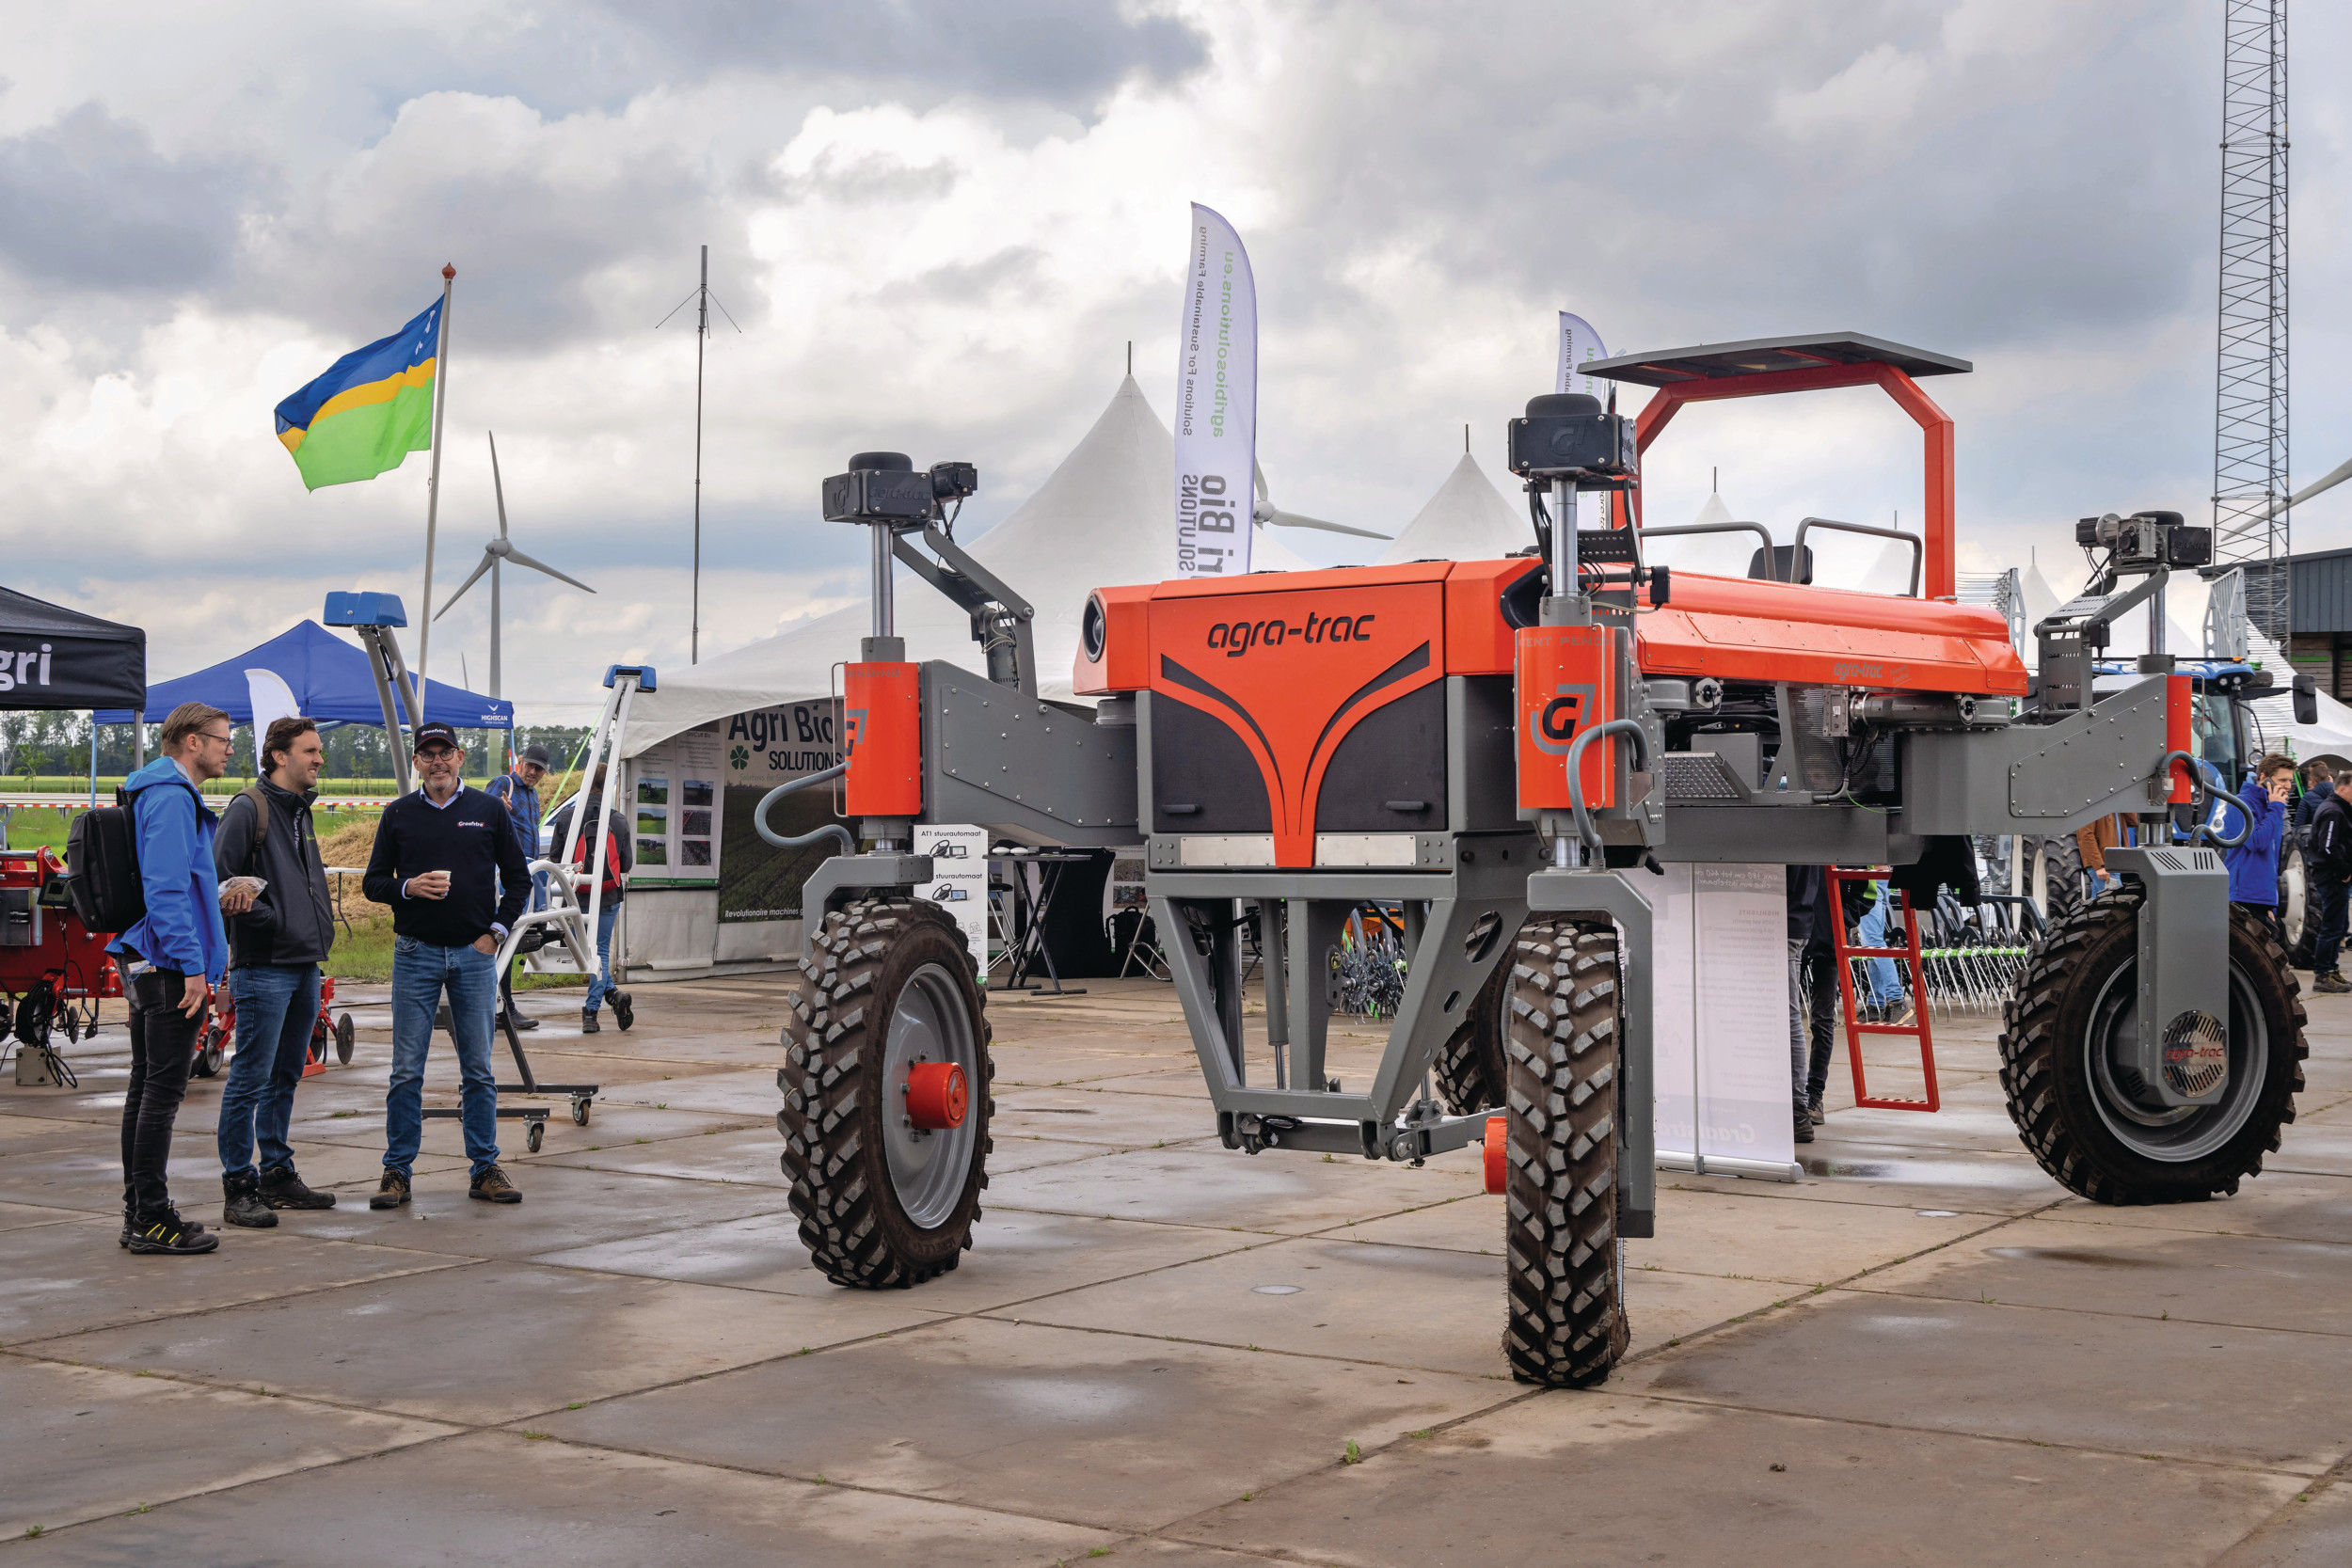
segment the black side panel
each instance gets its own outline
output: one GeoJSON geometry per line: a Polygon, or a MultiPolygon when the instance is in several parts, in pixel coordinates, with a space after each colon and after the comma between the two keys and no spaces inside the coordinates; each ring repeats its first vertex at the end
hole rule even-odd
{"type": "Polygon", "coordinates": [[[1514,678],[1509,675],[1452,676],[1447,684],[1459,688],[1458,724],[1452,737],[1454,747],[1452,780],[1461,796],[1458,831],[1494,831],[1518,829],[1514,678]]]}
{"type": "Polygon", "coordinates": [[[1269,833],[1272,830],[1268,792],[1257,764],[1245,743],[1223,721],[1159,690],[1150,707],[1153,820],[1145,826],[1155,833],[1269,833]]]}
{"type": "Polygon", "coordinates": [[[1341,741],[1325,774],[1315,810],[1315,830],[1320,832],[1444,832],[1448,814],[1444,682],[1430,684],[1370,711],[1341,741]]]}

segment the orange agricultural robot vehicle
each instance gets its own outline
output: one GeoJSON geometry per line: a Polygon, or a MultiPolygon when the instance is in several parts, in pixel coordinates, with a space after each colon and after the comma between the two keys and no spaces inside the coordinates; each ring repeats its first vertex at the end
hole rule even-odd
{"type": "Polygon", "coordinates": [[[1482,1143],[1491,1189],[1504,1193],[1505,1352],[1521,1380],[1579,1386],[1602,1380],[1627,1345],[1620,1240],[1654,1234],[1651,902],[1655,867],[1675,861],[1883,866],[1917,892],[1974,881],[1971,834],[2058,834],[2113,812],[2137,814],[2174,846],[2107,852],[2125,891],[2085,906],[2042,937],[2006,1007],[2001,1075],[2024,1142],[2058,1181],[2100,1202],[2169,1202],[2230,1192],[2275,1148],[2301,1082],[2303,1014],[2282,952],[2259,925],[2233,913],[2187,739],[2189,686],[2159,650],[2122,692],[2097,699],[2089,676],[2117,617],[2161,601],[2166,575],[2207,559],[2211,536],[2162,512],[2084,519],[2077,535],[2104,566],[2094,589],[2037,626],[2040,678],[2030,680],[1997,613],[1954,604],[1953,427],[1918,384],[1966,363],[1851,333],[1707,346],[1589,364],[1584,373],[1656,390],[1637,420],[1573,393],[1537,397],[1510,427],[1511,467],[1527,484],[1534,547],[1514,558],[1103,586],[1088,603],[1073,703],[1039,697],[1026,602],[958,546],[940,521],[978,482],[972,467],[866,452],[824,485],[826,515],[872,528],[874,626],[846,680],[846,804],[868,847],[825,861],[806,887],[806,990],[785,1034],[783,1157],[803,1237],[831,1278],[865,1288],[914,1285],[957,1264],[987,1185],[989,1036],[972,955],[944,911],[916,897],[931,867],[908,850],[916,821],[967,822],[1027,845],[1146,846],[1147,893],[1227,1147],[1406,1161],[1482,1143]],[[1684,403],[1860,385],[1883,387],[1925,434],[1926,524],[1911,544],[1910,593],[1893,596],[1811,586],[1811,539],[1853,525],[1806,517],[1785,545],[1763,527],[1747,578],[1672,572],[1648,561],[1638,510],[1640,454],[1684,403]],[[1371,905],[1402,918],[1409,974],[1374,1079],[1346,1085],[1326,1071],[1333,951],[1350,916],[1371,905]],[[893,628],[894,557],[970,611],[986,671],[907,659],[893,628]],[[1243,955],[1252,927],[1266,990],[1263,1024],[1245,1022],[1243,955]]]}

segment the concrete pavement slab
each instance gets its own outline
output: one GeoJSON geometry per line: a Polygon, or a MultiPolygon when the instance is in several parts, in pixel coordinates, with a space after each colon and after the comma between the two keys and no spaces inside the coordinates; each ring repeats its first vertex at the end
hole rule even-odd
{"type": "Polygon", "coordinates": [[[1089,1089],[1017,1087],[997,1089],[991,1130],[1000,1136],[1030,1136],[1138,1148],[1164,1142],[1184,1142],[1218,1135],[1215,1113],[1206,1099],[1130,1093],[1107,1094],[1089,1089]]]}
{"type": "Polygon", "coordinates": [[[2119,1209],[2071,1196],[2047,1213],[2085,1225],[2118,1224],[2125,1226],[2352,1243],[2352,1177],[2266,1170],[2263,1175],[2243,1183],[2237,1195],[2199,1203],[2151,1206],[2119,1209]]]}
{"type": "Polygon", "coordinates": [[[933,1319],[904,1292],[847,1302],[715,1288],[507,1262],[488,1262],[359,1285],[281,1303],[263,1302],[177,1320],[45,1341],[41,1354],[133,1370],[148,1370],[464,1424],[501,1422],[708,1373],[933,1319]]]}
{"type": "Polygon", "coordinates": [[[1330,1463],[1350,1437],[1441,1423],[1509,1397],[1510,1386],[1422,1371],[1401,1380],[1391,1369],[976,1319],[960,1321],[548,1417],[537,1423],[560,1436],[777,1474],[830,1480],[1120,1528],[1147,1530],[1330,1463]],[[829,1412],[822,1423],[805,1418],[812,1408],[829,1412]]]}
{"type": "Polygon", "coordinates": [[[321,1510],[314,1482],[296,1476],[76,1529],[41,1545],[56,1560],[142,1568],[160,1562],[332,1562],[340,1568],[410,1568],[424,1562],[536,1563],[564,1568],[740,1568],[741,1564],[788,1561],[798,1568],[868,1568],[875,1563],[916,1563],[954,1568],[1077,1560],[1120,1538],[1111,1531],[833,1485],[817,1485],[500,1433],[475,1434],[374,1458],[332,1471],[333,1505],[321,1510]]]}
{"type": "MultiPolygon", "coordinates": [[[[50,1533],[86,1521],[117,1518],[194,1495],[220,1492],[269,1478],[415,1444],[453,1431],[435,1423],[98,1369],[0,1357],[0,1405],[8,1409],[8,1484],[0,1490],[0,1538],[23,1538],[37,1528],[68,1560],[84,1560],[84,1545],[50,1533]]],[[[196,1561],[176,1545],[153,1560],[196,1561]]],[[[136,1518],[161,1520],[162,1513],[135,1514],[136,1518]]]]}
{"type": "Polygon", "coordinates": [[[20,1155],[89,1147],[94,1140],[119,1139],[119,1119],[110,1124],[30,1116],[0,1117],[0,1159],[20,1155]]]}
{"type": "Polygon", "coordinates": [[[1805,1175],[1797,1182],[1661,1171],[1661,1186],[1703,1191],[1736,1191],[1743,1196],[1775,1199],[1871,1204],[2012,1216],[2040,1209],[2070,1196],[2023,1151],[1995,1153],[1849,1143],[1832,1152],[1818,1145],[1798,1148],[1798,1162],[1805,1175]]]}
{"type": "MultiPolygon", "coordinates": [[[[594,1169],[784,1188],[787,1184],[780,1164],[784,1141],[771,1122],[745,1127],[715,1123],[701,1130],[641,1142],[623,1127],[621,1135],[580,1147],[575,1138],[560,1150],[553,1143],[530,1162],[532,1169],[543,1167],[594,1169]]],[[[591,1130],[611,1125],[592,1119],[591,1130]]]]}
{"type": "Polygon", "coordinates": [[[2122,1568],[2201,1560],[2245,1532],[2295,1490],[2293,1479],[1949,1435],[1658,1403],[1600,1393],[1539,1396],[1421,1438],[1383,1431],[1360,1465],[1330,1467],[1177,1526],[1168,1535],[1312,1561],[1373,1565],[1450,1562],[1734,1563],[1767,1568],[2061,1560],[2122,1568]],[[2083,1499],[2125,1496],[2134,1502],[2087,1528],[2083,1499]]]}
{"type": "Polygon", "coordinates": [[[1484,1180],[1468,1150],[1440,1157],[1421,1169],[1355,1159],[1325,1163],[1315,1155],[1275,1150],[1254,1157],[1216,1146],[1134,1151],[1072,1165],[1053,1165],[1010,1174],[992,1184],[991,1195],[996,1204],[1025,1209],[1288,1232],[1319,1230],[1352,1221],[1359,1222],[1482,1190],[1484,1180]]]}
{"type": "MultiPolygon", "coordinates": [[[[1258,1239],[1228,1231],[987,1209],[975,1230],[975,1243],[956,1269],[901,1296],[882,1291],[877,1300],[907,1299],[930,1311],[961,1312],[996,1308],[1117,1278],[1156,1271],[1246,1247],[1258,1239]]],[[[853,1301],[862,1293],[835,1285],[814,1268],[790,1213],[776,1213],[539,1255],[535,1262],[853,1301]]]]}
{"type": "Polygon", "coordinates": [[[65,1223],[89,1221],[92,1217],[88,1212],[42,1206],[0,1203],[0,1231],[4,1231],[65,1223]]]}
{"type": "Polygon", "coordinates": [[[0,1342],[15,1344],[252,1302],[280,1299],[310,1291],[447,1267],[453,1260],[438,1254],[381,1246],[354,1246],[304,1235],[297,1216],[289,1214],[271,1230],[228,1229],[215,1253],[185,1258],[134,1255],[118,1244],[118,1222],[112,1217],[81,1216],[76,1223],[9,1233],[0,1275],[0,1342]]]}
{"type": "Polygon", "coordinates": [[[2211,1235],[2038,1217],[2015,1222],[1956,1246],[1876,1274],[1858,1288],[1892,1294],[1969,1300],[1988,1296],[2001,1303],[2340,1336],[2347,1359],[2352,1359],[2352,1244],[2211,1235]]]}
{"type": "Polygon", "coordinates": [[[477,1201],[468,1196],[469,1175],[461,1168],[416,1176],[409,1206],[379,1212],[352,1198],[328,1212],[304,1216],[304,1234],[471,1257],[517,1257],[785,1209],[787,1196],[779,1190],[533,1164],[511,1172],[524,1200],[514,1206],[477,1201]]]}
{"type": "Polygon", "coordinates": [[[2345,1417],[2352,1368],[2341,1338],[1957,1301],[1913,1300],[1834,1290],[1621,1372],[1610,1386],[1705,1403],[2266,1467],[2315,1475],[2352,1449],[2352,1420],[2345,1417]],[[1857,1365],[1875,1369],[1866,1376],[1847,1375],[1857,1365]]]}
{"type": "Polygon", "coordinates": [[[2217,1561],[2215,1568],[2339,1568],[2352,1560],[2352,1481],[2341,1481],[2298,1496],[2282,1506],[2265,1525],[2217,1561]]]}

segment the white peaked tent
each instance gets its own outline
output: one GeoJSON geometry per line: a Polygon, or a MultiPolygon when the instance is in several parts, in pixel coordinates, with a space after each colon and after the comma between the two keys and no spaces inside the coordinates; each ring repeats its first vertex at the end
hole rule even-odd
{"type": "Polygon", "coordinates": [[[1465,452],[1441,485],[1406,527],[1377,556],[1373,564],[1381,565],[1425,560],[1474,561],[1499,559],[1534,542],[1532,522],[1500,495],[1470,454],[1465,452]]]}
{"type": "MultiPolygon", "coordinates": [[[[968,542],[971,553],[1031,603],[1041,696],[1069,698],[1087,594],[1099,586],[1163,580],[1175,575],[1173,436],[1129,375],[1088,434],[1034,494],[996,527],[968,542]]],[[[826,695],[834,687],[833,665],[858,657],[859,640],[870,631],[871,607],[863,600],[681,672],[661,671],[658,690],[636,697],[624,754],[633,756],[680,732],[757,708],[826,695]]],[[[943,659],[977,672],[984,667],[964,612],[919,579],[900,571],[895,594],[895,623],[911,660],[943,659]]],[[[1260,528],[1253,545],[1253,567],[1263,570],[1306,570],[1307,563],[1260,528]]]]}

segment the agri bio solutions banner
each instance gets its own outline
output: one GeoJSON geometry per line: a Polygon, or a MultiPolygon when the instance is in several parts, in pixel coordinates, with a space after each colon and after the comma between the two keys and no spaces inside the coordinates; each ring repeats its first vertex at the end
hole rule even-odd
{"type": "Polygon", "coordinates": [[[1184,315],[1180,326],[1175,436],[1176,575],[1183,577],[1243,575],[1249,571],[1252,533],[1257,329],[1253,279],[1246,251],[1231,225],[1214,211],[1196,203],[1193,207],[1184,315]]]}
{"type": "MultiPolygon", "coordinates": [[[[822,860],[840,852],[837,839],[830,839],[795,851],[774,848],[758,836],[753,818],[759,800],[777,784],[833,767],[842,760],[838,702],[831,698],[758,708],[719,722],[720,775],[723,780],[723,847],[720,861],[718,919],[722,925],[800,919],[802,887],[822,860]]],[[[834,817],[833,786],[826,783],[784,798],[770,814],[769,826],[787,836],[802,836],[834,817]]]]}
{"type": "Polygon", "coordinates": [[[1607,352],[1596,331],[1579,316],[1564,310],[1559,312],[1559,349],[1556,391],[1583,393],[1606,400],[1609,383],[1578,372],[1575,368],[1589,361],[1607,358],[1607,352]]]}

